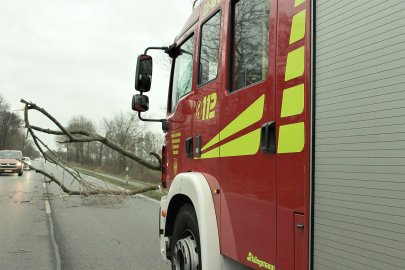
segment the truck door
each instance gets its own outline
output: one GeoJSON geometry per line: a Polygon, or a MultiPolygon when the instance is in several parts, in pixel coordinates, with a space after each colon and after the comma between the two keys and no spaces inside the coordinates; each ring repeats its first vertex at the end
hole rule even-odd
{"type": "MultiPolygon", "coordinates": [[[[205,14],[201,14],[202,16],[206,15],[206,19],[202,21],[199,34],[199,51],[197,69],[197,80],[195,94],[195,98],[196,110],[193,124],[194,138],[194,155],[195,161],[193,170],[204,173],[209,182],[211,187],[219,189],[219,175],[218,152],[214,155],[208,151],[206,145],[218,131],[219,123],[220,90],[223,86],[224,70],[219,67],[225,63],[220,61],[222,58],[222,51],[219,46],[225,48],[225,44],[221,41],[221,37],[225,33],[221,33],[221,26],[223,13],[220,7],[214,7],[209,15],[205,14]]],[[[216,211],[217,219],[219,222],[220,202],[220,196],[217,194],[213,197],[216,211]]],[[[218,221],[218,227],[221,225],[218,221]]]]}
{"type": "Polygon", "coordinates": [[[222,253],[253,268],[263,267],[271,270],[276,263],[276,190],[275,167],[275,52],[275,36],[276,1],[264,0],[238,0],[231,3],[229,48],[228,59],[228,82],[221,101],[220,108],[221,112],[219,134],[214,138],[219,146],[221,186],[221,249],[222,253]]]}
{"type": "Polygon", "coordinates": [[[192,92],[194,59],[195,43],[195,36],[192,28],[178,40],[178,46],[179,54],[174,60],[172,69],[171,82],[168,104],[168,118],[170,125],[170,131],[166,136],[167,153],[168,161],[167,173],[173,178],[179,173],[192,170],[192,161],[186,157],[186,141],[189,136],[192,136],[192,120],[194,115],[192,107],[192,92]]]}

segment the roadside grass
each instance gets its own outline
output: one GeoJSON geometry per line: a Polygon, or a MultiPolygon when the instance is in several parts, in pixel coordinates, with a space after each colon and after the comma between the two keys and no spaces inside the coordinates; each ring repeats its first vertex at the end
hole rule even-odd
{"type": "MultiPolygon", "coordinates": [[[[143,187],[150,186],[155,186],[152,184],[139,181],[129,180],[127,185],[126,183],[126,179],[119,178],[122,180],[118,180],[108,176],[108,175],[98,173],[88,169],[76,166],[74,166],[74,169],[83,174],[97,178],[104,181],[128,190],[131,191],[135,191],[143,187]]],[[[154,191],[150,191],[142,193],[144,195],[154,199],[159,200],[164,194],[159,190],[152,190],[154,191]]]]}

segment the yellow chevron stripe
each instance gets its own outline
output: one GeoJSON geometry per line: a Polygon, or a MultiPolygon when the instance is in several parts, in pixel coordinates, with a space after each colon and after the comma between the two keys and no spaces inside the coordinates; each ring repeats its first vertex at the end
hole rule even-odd
{"type": "Polygon", "coordinates": [[[302,11],[293,16],[291,30],[289,43],[290,45],[304,38],[305,37],[306,23],[305,25],[306,19],[306,10],[302,10],[302,11]]]}
{"type": "Polygon", "coordinates": [[[296,7],[305,2],[305,0],[295,0],[295,7],[296,7]]]}
{"type": "Polygon", "coordinates": [[[202,147],[202,151],[203,151],[212,146],[240,131],[253,124],[257,122],[262,118],[264,109],[264,104],[265,96],[264,94],[254,102],[244,111],[229,124],[221,131],[215,136],[205,145],[202,147]]]}
{"type": "Polygon", "coordinates": [[[200,158],[195,158],[197,159],[201,159],[218,158],[220,156],[219,147],[217,147],[207,152],[202,154],[200,158]]]}
{"type": "Polygon", "coordinates": [[[285,77],[285,81],[286,81],[302,76],[304,72],[304,53],[305,49],[303,45],[302,47],[288,53],[287,58],[286,68],[285,77]]]}
{"type": "Polygon", "coordinates": [[[304,84],[301,84],[284,90],[283,93],[281,112],[281,118],[300,114],[304,111],[304,84]]]}
{"type": "Polygon", "coordinates": [[[282,153],[295,153],[300,152],[303,150],[305,142],[305,129],[304,122],[297,123],[287,125],[280,126],[279,131],[278,144],[277,149],[277,153],[281,154],[282,153]]]}
{"type": "Polygon", "coordinates": [[[259,149],[260,139],[260,128],[233,140],[225,144],[215,148],[203,154],[200,158],[201,159],[217,158],[222,157],[243,156],[252,155],[256,154],[259,149]]]}
{"type": "Polygon", "coordinates": [[[260,139],[260,128],[253,131],[236,139],[229,142],[221,146],[220,147],[220,156],[222,157],[241,156],[252,155],[256,154],[259,149],[260,139]]]}

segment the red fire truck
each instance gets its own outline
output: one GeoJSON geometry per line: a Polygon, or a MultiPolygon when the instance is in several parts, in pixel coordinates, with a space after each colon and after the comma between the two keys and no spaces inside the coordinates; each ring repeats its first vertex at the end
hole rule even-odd
{"type": "Polygon", "coordinates": [[[170,190],[161,200],[160,225],[161,252],[166,260],[171,261],[172,269],[269,269],[289,270],[296,269],[405,269],[405,0],[376,1],[288,0],[204,0],[194,11],[171,47],[150,47],[138,59],[135,88],[141,92],[133,97],[133,108],[143,120],[161,122],[166,134],[162,162],[162,184],[170,190]],[[146,54],[149,49],[163,49],[172,59],[166,119],[143,119],[140,113],[148,110],[148,98],[145,94],[150,88],[152,81],[152,58],[146,54]]]}

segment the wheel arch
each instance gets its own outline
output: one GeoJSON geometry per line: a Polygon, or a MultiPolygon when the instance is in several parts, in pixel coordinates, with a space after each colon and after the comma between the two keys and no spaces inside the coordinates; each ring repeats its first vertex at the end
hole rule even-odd
{"type": "Polygon", "coordinates": [[[166,223],[165,232],[165,236],[172,236],[173,232],[174,224],[174,222],[181,207],[182,206],[186,204],[189,204],[194,207],[195,212],[195,208],[190,198],[187,196],[183,194],[176,194],[176,195],[172,197],[168,206],[167,212],[166,223]]]}
{"type": "Polygon", "coordinates": [[[189,172],[177,175],[170,186],[169,194],[167,196],[167,214],[165,228],[165,236],[171,236],[173,232],[173,227],[178,211],[184,203],[190,203],[194,208],[197,218],[200,237],[200,244],[202,263],[204,269],[220,269],[218,268],[222,263],[222,257],[220,252],[219,233],[213,198],[210,187],[207,180],[202,173],[189,172]]]}

